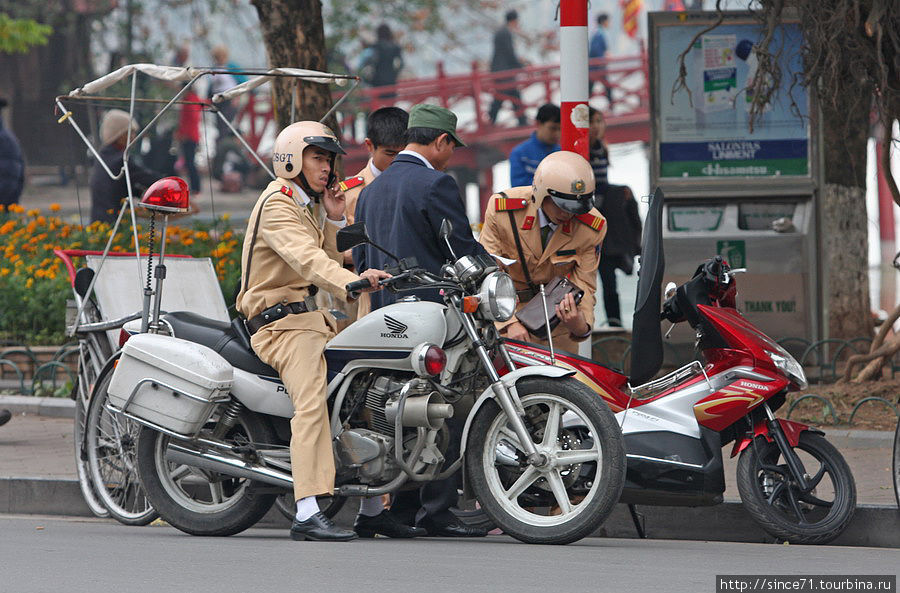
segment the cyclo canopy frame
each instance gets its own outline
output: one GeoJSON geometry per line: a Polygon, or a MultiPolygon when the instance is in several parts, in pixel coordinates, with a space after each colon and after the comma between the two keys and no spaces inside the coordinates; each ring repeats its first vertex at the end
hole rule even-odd
{"type": "MultiPolygon", "coordinates": [[[[351,86],[332,106],[320,121],[326,120],[359,84],[359,77],[296,68],[250,69],[233,69],[180,67],[140,63],[127,65],[56,98],[55,103],[62,114],[57,123],[68,122],[111,179],[116,180],[125,177],[128,194],[122,205],[110,233],[95,274],[78,308],[73,326],[67,328],[67,334],[72,335],[77,331],[84,308],[93,291],[103,265],[110,253],[112,242],[127,208],[132,222],[135,261],[137,265],[138,287],[144,285],[132,183],[128,163],[133,147],[143,139],[164,113],[175,105],[197,105],[216,114],[243,146],[274,180],[276,175],[218,108],[219,104],[249,92],[274,79],[283,77],[302,79],[324,84],[334,83],[342,86],[352,81],[351,86]],[[132,126],[128,127],[122,168],[114,173],[76,121],[65,103],[70,101],[97,102],[129,102],[129,116],[134,120],[135,103],[148,103],[163,104],[162,109],[141,129],[132,138],[132,126]],[[211,103],[182,100],[183,95],[202,77],[218,74],[240,74],[250,76],[249,80],[212,96],[211,103]],[[185,84],[170,100],[140,99],[136,97],[138,73],[161,81],[185,84]],[[102,91],[130,76],[131,90],[129,97],[109,97],[101,95],[102,91]]],[[[145,288],[141,331],[145,332],[156,327],[162,289],[163,271],[155,290],[150,288],[149,277],[145,288]],[[151,307],[151,299],[156,301],[151,307]]],[[[166,225],[168,216],[164,216],[162,239],[158,268],[163,269],[166,225]]],[[[294,112],[292,95],[292,117],[294,112]]]]}

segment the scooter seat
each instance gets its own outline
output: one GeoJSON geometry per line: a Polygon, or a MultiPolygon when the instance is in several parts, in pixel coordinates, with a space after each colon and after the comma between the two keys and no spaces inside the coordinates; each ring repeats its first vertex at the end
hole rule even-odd
{"type": "Polygon", "coordinates": [[[235,367],[250,373],[258,375],[278,377],[278,373],[272,368],[261,361],[253,351],[245,346],[237,331],[231,324],[207,318],[195,313],[181,311],[166,314],[163,319],[171,325],[175,337],[207,346],[215,351],[235,367]]]}

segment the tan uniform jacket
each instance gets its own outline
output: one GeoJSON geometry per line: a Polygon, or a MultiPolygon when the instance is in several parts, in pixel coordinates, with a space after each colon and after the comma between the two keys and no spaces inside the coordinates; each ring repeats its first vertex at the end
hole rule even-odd
{"type": "Polygon", "coordinates": [[[349,225],[355,223],[355,209],[360,194],[363,189],[375,179],[375,175],[371,172],[371,158],[362,170],[358,172],[356,176],[346,179],[342,183],[352,187],[345,190],[346,202],[346,217],[349,225]]]}
{"type": "MultiPolygon", "coordinates": [[[[533,200],[531,185],[507,189],[505,199],[498,194],[493,195],[488,203],[483,227],[479,240],[489,253],[517,260],[507,268],[518,292],[529,290],[521,264],[509,218],[508,211],[512,212],[519,233],[526,264],[534,284],[546,283],[556,276],[566,276],[585,293],[578,307],[588,324],[593,328],[597,270],[599,259],[599,249],[606,234],[605,219],[594,208],[587,214],[574,218],[567,224],[559,225],[548,241],[546,249],[542,248],[539,209],[533,200]]],[[[553,331],[554,341],[558,336],[569,342],[587,339],[570,335],[565,326],[561,324],[553,331]]],[[[517,321],[515,317],[508,321],[497,325],[501,328],[517,321]]],[[[527,301],[521,299],[518,308],[523,307],[527,301]]],[[[559,342],[554,346],[563,347],[559,342]]]]}
{"type": "MultiPolygon", "coordinates": [[[[337,252],[335,239],[338,227],[327,222],[320,226],[309,208],[301,205],[287,181],[279,178],[268,185],[261,195],[250,216],[242,254],[242,286],[236,300],[236,308],[249,320],[274,304],[302,301],[309,293],[309,286],[314,285],[343,301],[347,300],[345,285],[360,278],[342,266],[342,254],[337,252]],[[256,221],[261,216],[249,275],[246,279],[250,245],[256,221]]],[[[308,314],[290,315],[276,322],[279,329],[302,329],[314,322],[308,314]]],[[[325,314],[327,323],[335,330],[333,316],[325,314]]]]}

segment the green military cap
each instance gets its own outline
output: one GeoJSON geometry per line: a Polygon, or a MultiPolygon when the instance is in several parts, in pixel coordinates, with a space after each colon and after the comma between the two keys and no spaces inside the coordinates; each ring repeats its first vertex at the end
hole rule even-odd
{"type": "Polygon", "coordinates": [[[445,132],[451,136],[459,146],[467,146],[456,133],[457,116],[451,111],[445,108],[428,104],[417,104],[410,109],[408,123],[408,128],[421,127],[435,129],[445,132]]]}

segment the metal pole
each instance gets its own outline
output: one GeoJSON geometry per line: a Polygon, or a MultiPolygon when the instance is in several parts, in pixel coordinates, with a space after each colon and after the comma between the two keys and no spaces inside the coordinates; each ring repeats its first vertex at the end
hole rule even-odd
{"type": "Polygon", "coordinates": [[[588,95],[588,31],[587,26],[588,0],[560,0],[560,89],[561,111],[561,149],[578,153],[587,159],[589,155],[589,141],[588,130],[589,124],[588,95]]]}

